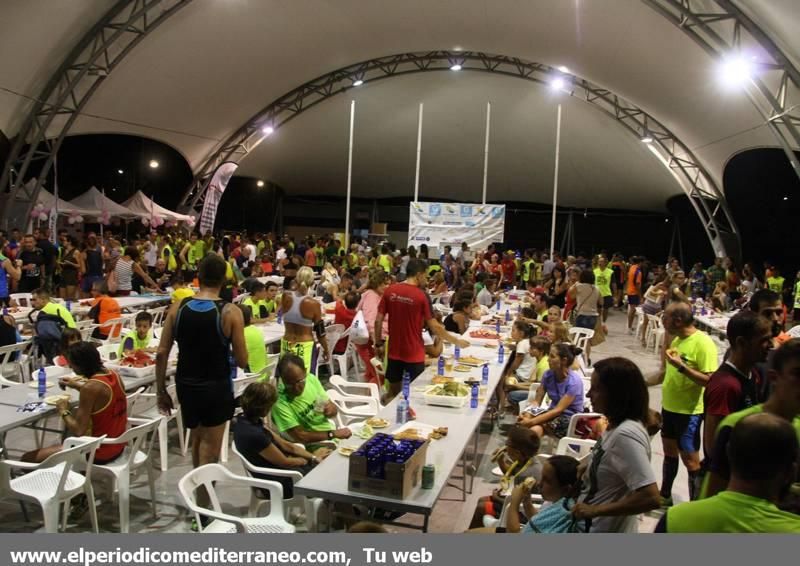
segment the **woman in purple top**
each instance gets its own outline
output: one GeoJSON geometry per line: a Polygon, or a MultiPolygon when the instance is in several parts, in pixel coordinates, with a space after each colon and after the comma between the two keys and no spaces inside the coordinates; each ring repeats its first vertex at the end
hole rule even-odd
{"type": "Polygon", "coordinates": [[[578,372],[570,369],[576,356],[580,354],[581,350],[568,343],[559,343],[552,346],[549,353],[549,369],[542,377],[541,386],[537,389],[535,401],[518,416],[518,423],[531,429],[541,438],[545,433],[560,439],[566,435],[572,414],[583,412],[584,402],[584,393],[583,382],[578,372]],[[540,407],[546,393],[551,401],[549,408],[540,407]]]}

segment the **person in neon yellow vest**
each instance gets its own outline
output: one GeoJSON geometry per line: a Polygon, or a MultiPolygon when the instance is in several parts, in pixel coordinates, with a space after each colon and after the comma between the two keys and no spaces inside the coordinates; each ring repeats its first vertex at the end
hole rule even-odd
{"type": "Polygon", "coordinates": [[[121,341],[118,353],[119,357],[123,357],[137,351],[154,352],[156,348],[151,348],[150,343],[153,337],[152,330],[153,317],[148,311],[141,311],[136,315],[135,322],[135,329],[128,332],[121,341]]]}
{"type": "Polygon", "coordinates": [[[769,289],[783,296],[783,290],[785,282],[785,278],[780,275],[780,270],[776,267],[772,267],[772,276],[767,278],[767,285],[769,289]]]}
{"type": "Polygon", "coordinates": [[[378,266],[384,269],[385,273],[391,273],[393,266],[393,260],[390,254],[389,248],[386,244],[381,247],[381,253],[378,259],[378,266]]]}
{"type": "Polygon", "coordinates": [[[171,236],[165,236],[163,243],[163,247],[161,248],[160,255],[161,259],[164,260],[167,266],[167,270],[173,272],[177,270],[177,260],[174,253],[173,249],[171,245],[171,236]]]}
{"type": "Polygon", "coordinates": [[[205,241],[198,239],[198,234],[193,232],[190,236],[189,240],[183,247],[180,253],[180,257],[185,275],[185,280],[190,281],[194,278],[197,270],[197,266],[205,254],[205,241]]]}
{"type": "Polygon", "coordinates": [[[252,319],[254,324],[259,324],[267,321],[271,314],[275,312],[275,297],[277,293],[277,286],[273,281],[266,285],[260,282],[254,282],[251,288],[251,296],[242,301],[242,305],[251,310],[252,319]]]}

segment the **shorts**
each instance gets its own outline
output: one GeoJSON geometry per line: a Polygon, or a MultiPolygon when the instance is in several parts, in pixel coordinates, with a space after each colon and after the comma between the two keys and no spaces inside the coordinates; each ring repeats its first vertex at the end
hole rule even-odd
{"type": "Polygon", "coordinates": [[[518,404],[527,400],[529,396],[529,391],[519,390],[515,390],[508,392],[507,396],[510,402],[518,404]]]}
{"type": "Polygon", "coordinates": [[[282,338],[280,342],[280,350],[281,356],[288,353],[296,355],[302,359],[304,363],[307,372],[313,373],[315,369],[314,363],[315,354],[316,350],[314,341],[289,342],[282,338]]]}
{"type": "Polygon", "coordinates": [[[78,286],[78,275],[77,270],[67,270],[61,272],[59,284],[63,287],[70,286],[78,286]]]}
{"type": "Polygon", "coordinates": [[[571,417],[571,415],[562,414],[545,424],[553,436],[560,439],[566,437],[571,417]]]}
{"type": "Polygon", "coordinates": [[[663,423],[661,432],[662,438],[677,440],[681,452],[699,452],[701,445],[701,425],[703,418],[703,414],[696,414],[692,415],[676,413],[666,410],[662,410],[663,423]]]}
{"type": "Polygon", "coordinates": [[[420,362],[416,363],[400,361],[401,360],[388,359],[385,375],[386,380],[390,383],[397,383],[402,382],[403,373],[408,370],[411,380],[412,381],[424,371],[425,367],[424,362],[420,362]]]}
{"type": "Polygon", "coordinates": [[[662,310],[661,305],[655,305],[648,301],[644,301],[646,302],[642,305],[642,309],[645,314],[655,315],[662,310]]]}
{"type": "Polygon", "coordinates": [[[640,303],[641,299],[639,295],[627,295],[627,299],[628,305],[634,306],[638,306],[640,303]]]}
{"type": "Polygon", "coordinates": [[[95,282],[103,281],[103,276],[89,275],[85,275],[82,280],[81,285],[81,291],[87,294],[91,292],[92,286],[95,282]]]}
{"type": "Polygon", "coordinates": [[[575,320],[575,327],[584,328],[594,330],[596,326],[598,315],[578,315],[575,320]]]}
{"type": "Polygon", "coordinates": [[[190,429],[200,426],[211,427],[223,424],[233,417],[235,406],[232,386],[229,378],[212,382],[188,385],[178,383],[176,389],[178,400],[180,404],[183,421],[185,426],[190,429]]]}
{"type": "Polygon", "coordinates": [[[612,308],[614,303],[614,296],[610,295],[608,296],[603,297],[603,309],[608,310],[612,308]]]}

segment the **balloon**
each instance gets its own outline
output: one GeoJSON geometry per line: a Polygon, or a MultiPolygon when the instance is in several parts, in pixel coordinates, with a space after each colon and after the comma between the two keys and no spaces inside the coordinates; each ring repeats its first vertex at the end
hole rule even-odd
{"type": "Polygon", "coordinates": [[[150,223],[149,219],[145,218],[143,218],[142,221],[141,221],[144,226],[148,226],[150,223]]]}
{"type": "Polygon", "coordinates": [[[74,224],[76,221],[76,217],[74,217],[70,216],[68,219],[68,223],[70,224],[74,224]]]}
{"type": "Polygon", "coordinates": [[[39,214],[38,219],[41,221],[47,221],[48,219],[48,215],[45,213],[43,212],[39,214]]]}

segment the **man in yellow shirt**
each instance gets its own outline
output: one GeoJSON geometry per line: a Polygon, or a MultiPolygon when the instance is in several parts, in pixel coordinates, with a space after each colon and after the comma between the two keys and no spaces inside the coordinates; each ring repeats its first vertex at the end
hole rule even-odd
{"type": "Polygon", "coordinates": [[[664,312],[663,323],[668,333],[675,337],[665,353],[666,368],[663,374],[662,407],[663,426],[662,433],[664,456],[661,492],[662,502],[666,507],[672,504],[671,491],[678,469],[679,455],[687,469],[689,477],[689,491],[691,499],[696,499],[700,477],[701,424],[704,412],[703,393],[711,375],[719,366],[716,346],[709,336],[695,327],[690,305],[683,303],[671,303],[664,312]]]}
{"type": "Polygon", "coordinates": [[[181,275],[177,275],[172,278],[171,284],[173,291],[171,295],[172,304],[180,304],[185,298],[194,296],[195,295],[194,291],[190,288],[181,275]]]}
{"type": "Polygon", "coordinates": [[[613,298],[612,284],[614,279],[614,273],[612,269],[608,267],[608,259],[603,256],[598,257],[598,267],[593,270],[595,277],[595,283],[599,290],[603,301],[602,321],[606,322],[610,310],[613,306],[614,299],[613,298]]]}

